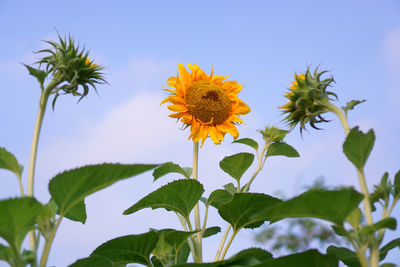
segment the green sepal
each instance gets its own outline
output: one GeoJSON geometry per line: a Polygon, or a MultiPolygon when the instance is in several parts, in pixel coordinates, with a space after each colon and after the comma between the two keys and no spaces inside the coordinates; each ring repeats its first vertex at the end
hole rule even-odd
{"type": "Polygon", "coordinates": [[[393,197],[395,197],[399,195],[400,193],[400,171],[399,171],[395,174],[394,185],[393,197]]]}

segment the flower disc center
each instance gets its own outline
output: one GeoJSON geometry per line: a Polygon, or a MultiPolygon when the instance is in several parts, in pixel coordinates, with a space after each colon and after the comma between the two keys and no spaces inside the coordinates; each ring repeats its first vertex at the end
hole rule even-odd
{"type": "Polygon", "coordinates": [[[219,86],[211,81],[202,80],[193,82],[191,86],[187,90],[186,97],[186,101],[188,108],[189,113],[193,115],[197,119],[205,123],[211,122],[212,120],[213,125],[219,124],[225,121],[229,116],[231,108],[231,103],[229,98],[225,91],[219,86]]]}

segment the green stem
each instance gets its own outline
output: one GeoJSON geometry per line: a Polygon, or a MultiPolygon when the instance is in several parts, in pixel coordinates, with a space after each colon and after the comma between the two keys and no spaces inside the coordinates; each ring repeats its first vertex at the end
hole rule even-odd
{"type": "Polygon", "coordinates": [[[204,234],[204,230],[205,232],[207,222],[208,216],[209,205],[206,205],[205,210],[205,217],[204,215],[202,230],[201,229],[202,233],[203,234],[204,234]]]}
{"type": "Polygon", "coordinates": [[[17,174],[17,177],[19,184],[21,195],[21,197],[24,197],[25,196],[24,191],[22,180],[20,173],[18,176],[17,174]]]}
{"type": "Polygon", "coordinates": [[[221,257],[221,260],[223,260],[233,240],[238,232],[239,231],[233,231],[232,235],[227,244],[223,253],[221,257]]]}
{"type": "MultiPolygon", "coordinates": [[[[202,261],[202,236],[201,227],[200,216],[199,203],[197,203],[194,209],[195,225],[195,229],[201,231],[197,233],[196,234],[198,258],[200,259],[200,264],[202,261]]],[[[194,180],[198,180],[198,162],[199,146],[199,142],[194,142],[193,145],[193,178],[194,180]]]]}
{"type": "Polygon", "coordinates": [[[248,191],[251,184],[254,180],[258,174],[262,169],[264,165],[265,161],[264,156],[265,152],[268,148],[270,146],[270,142],[266,142],[260,154],[259,155],[257,150],[257,153],[258,163],[257,167],[255,171],[249,180],[249,181],[241,191],[242,192],[246,192],[248,191]],[[263,161],[264,158],[264,163],[263,161]]]}
{"type": "Polygon", "coordinates": [[[57,221],[49,237],[45,242],[41,258],[39,267],[46,267],[47,262],[51,247],[53,243],[54,239],[55,236],[59,226],[63,218],[63,216],[60,216],[57,221]]]}
{"type": "MultiPolygon", "coordinates": [[[[357,169],[357,173],[361,189],[364,196],[363,202],[366,220],[368,225],[373,225],[372,211],[370,201],[370,197],[363,169],[357,169]]],[[[329,103],[325,106],[336,115],[337,115],[341,122],[345,132],[346,136],[349,134],[350,130],[349,124],[346,116],[343,111],[336,106],[328,102],[329,103]]],[[[379,249],[376,243],[370,246],[370,267],[379,267],[379,249]]]]}
{"type": "MultiPolygon", "coordinates": [[[[194,261],[196,262],[196,250],[194,246],[195,242],[195,241],[192,235],[191,237],[188,238],[188,243],[192,254],[193,260],[194,261]]],[[[176,214],[180,221],[184,230],[187,232],[189,231],[187,226],[186,224],[186,220],[183,216],[176,212],[176,214]]]]}
{"type": "MultiPolygon", "coordinates": [[[[50,96],[51,92],[59,83],[58,81],[53,79],[48,85],[45,90],[42,90],[42,92],[39,103],[39,110],[37,116],[34,130],[33,135],[30,158],[28,172],[28,196],[34,196],[34,177],[36,164],[38,144],[40,133],[45,112],[49,96],[50,96]]],[[[30,248],[32,251],[36,251],[35,243],[35,238],[34,231],[29,232],[30,248]]],[[[42,89],[42,84],[41,87],[42,89]]]]}
{"type": "Polygon", "coordinates": [[[227,237],[232,226],[229,224],[226,229],[222,239],[216,255],[214,259],[214,262],[218,261],[222,251],[224,245],[227,237]]]}

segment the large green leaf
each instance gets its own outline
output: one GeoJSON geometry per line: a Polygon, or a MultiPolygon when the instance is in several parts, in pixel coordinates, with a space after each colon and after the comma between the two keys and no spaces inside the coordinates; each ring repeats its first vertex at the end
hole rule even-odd
{"type": "Polygon", "coordinates": [[[353,163],[355,167],[359,170],[363,169],[364,166],[369,156],[374,144],[375,139],[375,135],[372,129],[365,134],[356,127],[352,129],[348,135],[343,145],[343,151],[347,158],[353,163]]]}
{"type": "Polygon", "coordinates": [[[172,163],[174,162],[168,162],[161,165],[153,171],[153,173],[154,181],[155,181],[161,177],[170,173],[179,173],[183,175],[184,177],[189,178],[190,178],[190,173],[187,173],[184,168],[181,167],[177,164],[172,163]]]}
{"type": "Polygon", "coordinates": [[[111,240],[101,245],[94,250],[90,256],[98,256],[103,257],[112,261],[113,263],[118,264],[139,263],[148,266],[152,266],[149,258],[152,251],[155,247],[158,241],[159,233],[154,231],[150,231],[150,232],[138,235],[131,235],[119,237],[111,240]]]}
{"type": "Polygon", "coordinates": [[[334,222],[332,223],[341,224],[352,211],[357,207],[364,197],[352,188],[344,188],[346,189],[334,190],[312,189],[294,198],[290,199],[272,207],[263,208],[261,212],[257,214],[257,218],[261,217],[267,220],[275,221],[286,218],[312,217],[334,222]]]}
{"type": "Polygon", "coordinates": [[[221,169],[227,173],[232,177],[238,181],[247,170],[250,167],[254,160],[254,155],[250,153],[239,153],[231,156],[225,157],[219,164],[221,169]]]}
{"type": "Polygon", "coordinates": [[[239,252],[230,258],[233,258],[231,259],[238,258],[248,258],[252,257],[256,259],[261,262],[263,262],[272,258],[273,258],[272,254],[269,252],[260,248],[249,248],[239,252]]]}
{"type": "Polygon", "coordinates": [[[359,261],[355,252],[343,247],[329,246],[326,253],[334,255],[336,258],[346,264],[346,266],[353,267],[361,267],[359,261]]]}
{"type": "Polygon", "coordinates": [[[89,257],[77,260],[76,262],[68,266],[71,267],[90,267],[88,266],[108,267],[127,266],[125,265],[115,264],[110,260],[106,258],[94,255],[89,257]]]}
{"type": "Polygon", "coordinates": [[[0,169],[5,169],[10,171],[14,173],[19,177],[20,177],[22,172],[22,168],[13,154],[8,151],[4,148],[0,147],[0,169]]]}
{"type": "Polygon", "coordinates": [[[214,207],[218,209],[220,205],[230,201],[231,199],[232,201],[232,194],[225,190],[219,189],[216,190],[212,192],[207,200],[206,204],[208,205],[212,205],[214,207]]]}
{"type": "Polygon", "coordinates": [[[218,211],[221,217],[226,221],[230,223],[235,231],[237,231],[244,227],[245,228],[253,228],[258,227],[264,223],[265,219],[257,215],[263,208],[274,206],[282,201],[266,194],[256,193],[236,193],[231,201],[224,204],[220,205],[218,211]]]}
{"type": "Polygon", "coordinates": [[[26,197],[22,198],[16,198],[5,200],[0,200],[0,237],[7,241],[11,248],[13,248],[19,252],[21,247],[22,242],[28,232],[34,228],[35,222],[42,209],[43,205],[35,199],[31,197],[26,197]]]}
{"type": "Polygon", "coordinates": [[[273,142],[269,147],[266,154],[266,157],[273,156],[278,156],[295,157],[299,157],[299,154],[293,147],[288,144],[284,142],[273,142]]]}
{"type": "MultiPolygon", "coordinates": [[[[91,165],[67,171],[57,175],[49,182],[49,190],[52,197],[58,206],[60,215],[65,216],[73,208],[79,210],[81,215],[82,215],[82,204],[77,204],[83,201],[85,197],[111,185],[118,181],[143,173],[156,167],[158,165],[151,165],[135,164],[131,165],[111,164],[102,164],[100,165],[91,165]]],[[[82,216],[79,216],[79,221],[82,221],[82,216]]],[[[73,218],[77,213],[75,209],[73,218]]]]}
{"type": "Polygon", "coordinates": [[[247,145],[253,148],[257,151],[259,146],[258,147],[258,143],[254,140],[250,138],[240,138],[242,139],[238,139],[232,142],[233,143],[239,143],[247,145]]]}
{"type": "Polygon", "coordinates": [[[309,250],[304,252],[303,252],[268,260],[258,265],[253,265],[256,267],[337,267],[338,263],[337,259],[331,255],[325,255],[320,253],[316,250],[309,250]]]}
{"type": "Polygon", "coordinates": [[[164,186],[149,194],[143,198],[126,210],[124,212],[125,215],[130,214],[142,209],[146,208],[150,208],[154,209],[159,208],[163,208],[177,212],[184,216],[186,218],[188,218],[191,211],[199,200],[204,191],[203,187],[198,181],[190,179],[183,179],[181,180],[176,180],[164,186]]]}

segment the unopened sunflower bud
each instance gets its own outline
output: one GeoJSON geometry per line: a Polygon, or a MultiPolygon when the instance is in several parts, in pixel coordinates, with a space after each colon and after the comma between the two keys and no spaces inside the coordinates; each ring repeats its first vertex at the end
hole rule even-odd
{"type": "Polygon", "coordinates": [[[278,108],[283,109],[283,113],[287,115],[284,120],[286,120],[291,128],[293,128],[300,123],[300,130],[305,129],[305,126],[308,122],[314,129],[319,129],[315,124],[327,121],[320,115],[330,110],[326,107],[329,106],[330,96],[334,96],[337,100],[337,96],[332,92],[327,91],[327,89],[334,81],[333,76],[322,80],[321,76],[328,71],[319,72],[317,67],[312,74],[309,67],[305,73],[297,74],[294,75],[294,80],[288,89],[290,91],[285,94],[285,97],[289,99],[289,102],[278,108]]]}

